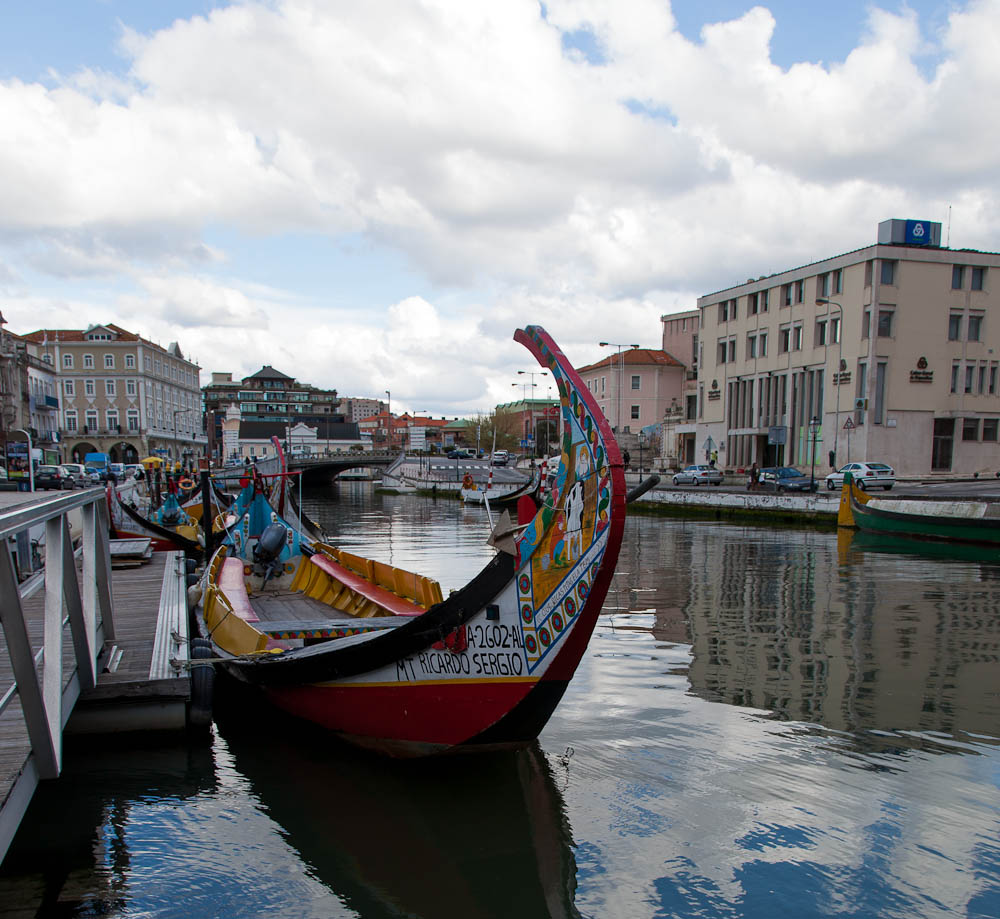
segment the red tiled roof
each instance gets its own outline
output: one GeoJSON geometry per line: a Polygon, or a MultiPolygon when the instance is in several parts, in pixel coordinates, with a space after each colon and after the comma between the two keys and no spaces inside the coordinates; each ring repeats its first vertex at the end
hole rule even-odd
{"type": "MultiPolygon", "coordinates": [[[[662,349],[639,349],[622,350],[621,355],[622,366],[649,366],[684,367],[684,364],[662,349]]],[[[578,374],[602,368],[618,367],[619,354],[616,352],[601,361],[577,369],[578,374]]]]}
{"type": "Polygon", "coordinates": [[[161,346],[123,328],[113,323],[97,324],[85,330],[71,329],[41,329],[21,335],[23,339],[37,343],[43,343],[46,339],[51,344],[67,342],[67,343],[84,342],[86,333],[94,328],[106,328],[117,333],[120,341],[139,342],[165,353],[166,349],[161,346]]]}

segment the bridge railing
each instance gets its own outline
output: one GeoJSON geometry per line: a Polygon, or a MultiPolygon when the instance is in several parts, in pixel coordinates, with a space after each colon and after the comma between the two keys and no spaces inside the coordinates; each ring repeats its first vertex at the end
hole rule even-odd
{"type": "Polygon", "coordinates": [[[62,730],[80,693],[96,686],[98,650],[115,637],[112,608],[110,555],[106,498],[103,489],[95,488],[13,507],[0,514],[0,615],[14,682],[6,687],[0,685],[0,719],[6,717],[13,698],[18,697],[38,779],[58,777],[62,762],[62,730]],[[23,602],[44,587],[44,614],[42,642],[37,651],[33,649],[23,602]],[[44,532],[45,562],[43,569],[29,574],[32,536],[44,532]],[[68,622],[74,651],[73,665],[66,674],[63,670],[64,630],[68,622]],[[81,546],[74,550],[69,515],[78,511],[82,520],[81,546]],[[76,559],[82,555],[82,578],[78,581],[76,559]],[[18,545],[18,565],[11,547],[12,540],[18,545]]]}

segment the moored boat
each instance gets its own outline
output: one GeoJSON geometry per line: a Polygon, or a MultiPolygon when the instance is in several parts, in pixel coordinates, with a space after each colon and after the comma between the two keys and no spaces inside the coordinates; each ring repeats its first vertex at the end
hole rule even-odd
{"type": "MultiPolygon", "coordinates": [[[[211,561],[202,603],[201,631],[213,644],[220,669],[288,713],[313,722],[354,743],[397,756],[417,756],[457,750],[523,747],[535,739],[561,698],[587,646],[615,569],[623,532],[626,494],[621,454],[602,413],[561,351],[540,327],[529,327],[514,334],[557,382],[561,403],[562,452],[558,472],[544,503],[524,526],[512,527],[505,518],[491,538],[498,554],[464,587],[443,598],[439,585],[423,577],[303,538],[272,507],[234,521],[226,541],[211,561]]],[[[257,494],[252,504],[263,509],[266,496],[257,494]]]]}
{"type": "Polygon", "coordinates": [[[1000,503],[977,501],[935,501],[862,497],[854,483],[845,482],[844,488],[847,493],[853,525],[865,532],[915,539],[941,540],[968,543],[1000,545],[1000,503]]]}

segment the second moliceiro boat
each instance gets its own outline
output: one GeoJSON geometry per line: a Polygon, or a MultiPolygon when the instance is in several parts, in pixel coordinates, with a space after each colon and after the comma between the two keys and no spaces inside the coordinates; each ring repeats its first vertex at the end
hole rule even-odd
{"type": "Polygon", "coordinates": [[[585,651],[614,572],[623,533],[626,497],[621,454],[601,411],[566,358],[543,329],[530,326],[514,335],[554,377],[561,400],[561,459],[553,487],[533,518],[520,527],[499,525],[492,539],[499,552],[470,583],[443,599],[437,583],[306,539],[274,512],[234,521],[228,541],[212,559],[203,599],[201,630],[212,642],[222,670],[285,711],[323,726],[349,741],[394,755],[417,756],[454,750],[522,747],[537,737],[562,696],[585,651]]]}

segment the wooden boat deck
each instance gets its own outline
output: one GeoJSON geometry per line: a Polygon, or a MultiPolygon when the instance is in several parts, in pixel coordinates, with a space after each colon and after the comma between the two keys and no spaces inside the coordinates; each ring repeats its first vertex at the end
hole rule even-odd
{"type": "Polygon", "coordinates": [[[251,607],[260,620],[253,624],[258,630],[280,638],[325,639],[344,636],[359,631],[370,631],[396,627],[409,621],[409,617],[400,616],[378,617],[356,617],[335,609],[314,598],[308,597],[297,591],[285,591],[253,595],[249,598],[251,607]]]}

